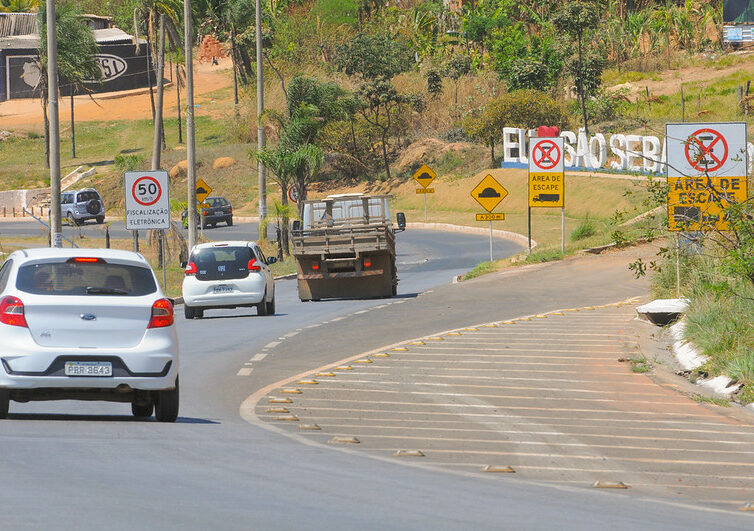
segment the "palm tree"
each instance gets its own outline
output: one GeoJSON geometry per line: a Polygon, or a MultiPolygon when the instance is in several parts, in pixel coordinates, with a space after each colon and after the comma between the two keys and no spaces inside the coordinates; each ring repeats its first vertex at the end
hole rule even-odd
{"type": "Polygon", "coordinates": [[[275,218],[276,224],[276,236],[278,244],[278,250],[277,257],[279,261],[283,261],[283,246],[280,239],[287,233],[287,220],[292,218],[296,219],[298,218],[296,210],[291,204],[284,205],[276,199],[273,199],[273,207],[268,216],[261,221],[259,231],[260,235],[260,239],[264,239],[267,231],[267,227],[271,219],[275,218]],[[282,231],[285,226],[285,232],[282,231]]]}
{"type": "MultiPolygon", "coordinates": [[[[59,77],[65,80],[71,96],[72,146],[72,152],[75,157],[75,146],[73,104],[73,95],[77,88],[83,87],[84,83],[100,80],[103,75],[96,57],[98,48],[91,29],[81,17],[80,11],[74,3],[62,3],[56,10],[56,26],[58,71],[59,77]]],[[[44,2],[40,7],[38,19],[39,23],[40,47],[39,51],[42,93],[42,106],[44,115],[47,165],[49,168],[49,123],[47,113],[47,39],[43,37],[47,33],[46,22],[46,6],[44,2]]]]}

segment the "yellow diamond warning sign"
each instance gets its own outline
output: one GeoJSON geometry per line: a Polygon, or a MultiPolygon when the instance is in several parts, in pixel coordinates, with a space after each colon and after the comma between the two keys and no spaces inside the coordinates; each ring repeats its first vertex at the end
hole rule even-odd
{"type": "Polygon", "coordinates": [[[488,212],[492,212],[494,209],[508,194],[507,190],[491,175],[487,175],[471,192],[472,197],[488,212]]]}
{"type": "Polygon", "coordinates": [[[196,195],[198,203],[203,203],[206,198],[208,197],[212,190],[212,189],[203,179],[199,178],[196,183],[196,195]]]}
{"type": "Polygon", "coordinates": [[[413,178],[423,187],[425,188],[436,178],[436,174],[428,165],[424,164],[414,173],[413,178]]]}

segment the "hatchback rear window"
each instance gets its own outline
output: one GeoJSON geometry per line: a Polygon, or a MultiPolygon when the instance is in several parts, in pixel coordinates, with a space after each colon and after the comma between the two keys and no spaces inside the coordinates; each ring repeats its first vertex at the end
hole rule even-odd
{"type": "Polygon", "coordinates": [[[248,275],[248,263],[253,256],[250,247],[229,247],[205,248],[195,251],[191,256],[191,261],[195,263],[197,267],[196,278],[200,280],[229,280],[246,278],[248,275]]]}
{"type": "Polygon", "coordinates": [[[28,293],[50,295],[94,295],[117,296],[141,296],[155,293],[157,288],[151,269],[134,265],[114,264],[102,262],[78,262],[69,261],[64,262],[33,264],[25,265],[19,268],[16,285],[17,289],[28,293]]]}
{"type": "Polygon", "coordinates": [[[99,198],[97,192],[93,191],[88,191],[86,192],[82,192],[78,193],[77,200],[79,202],[87,202],[93,199],[98,200],[99,198]]]}

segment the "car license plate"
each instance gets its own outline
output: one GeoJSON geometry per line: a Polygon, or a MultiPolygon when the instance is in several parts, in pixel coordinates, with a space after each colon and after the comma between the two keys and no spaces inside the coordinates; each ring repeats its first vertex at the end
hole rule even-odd
{"type": "Polygon", "coordinates": [[[70,361],[65,363],[64,370],[66,376],[103,376],[107,377],[112,376],[112,362],[90,361],[70,361]]]}
{"type": "Polygon", "coordinates": [[[232,287],[221,285],[223,286],[218,286],[214,287],[214,293],[228,293],[233,291],[232,287]]]}

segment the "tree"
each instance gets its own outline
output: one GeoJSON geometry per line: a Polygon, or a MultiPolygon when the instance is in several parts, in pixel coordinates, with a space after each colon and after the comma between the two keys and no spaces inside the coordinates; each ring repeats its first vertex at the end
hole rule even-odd
{"type": "Polygon", "coordinates": [[[443,74],[454,81],[455,86],[454,97],[454,104],[457,109],[458,103],[458,85],[459,79],[471,72],[471,59],[466,55],[456,53],[451,58],[443,67],[443,74]]]}
{"type": "Polygon", "coordinates": [[[541,125],[555,125],[564,129],[568,124],[568,117],[561,105],[544,92],[533,90],[521,90],[505,94],[489,102],[484,108],[468,117],[464,123],[464,129],[467,135],[484,143],[490,150],[492,166],[495,166],[495,144],[503,136],[505,127],[512,127],[528,129],[535,128],[541,125]]]}
{"type": "Polygon", "coordinates": [[[364,80],[389,79],[410,69],[413,63],[413,56],[408,46],[385,35],[375,35],[359,34],[347,43],[337,47],[335,55],[335,63],[339,70],[350,76],[359,76],[364,80]]]}
{"type": "MultiPolygon", "coordinates": [[[[271,220],[275,218],[276,226],[276,240],[278,244],[278,248],[277,257],[279,261],[283,261],[283,245],[281,245],[282,238],[285,238],[287,243],[287,224],[290,218],[297,219],[297,211],[289,204],[283,204],[276,199],[273,199],[273,207],[269,215],[262,220],[259,228],[260,238],[265,239],[262,235],[266,235],[268,225],[271,220]]],[[[288,244],[286,243],[286,252],[288,252],[287,247],[288,244]]]]}
{"type": "Polygon", "coordinates": [[[601,76],[604,65],[604,59],[600,52],[593,49],[585,50],[587,37],[596,29],[599,21],[599,4],[593,0],[571,0],[552,18],[555,27],[570,36],[577,44],[577,56],[569,62],[568,69],[575,82],[577,92],[581,105],[583,122],[587,137],[589,137],[588,122],[586,108],[586,99],[597,92],[601,83],[601,76]]]}
{"type": "Polygon", "coordinates": [[[36,11],[38,7],[38,0],[0,0],[0,13],[6,12],[11,13],[30,13],[36,11]]]}
{"type": "MultiPolygon", "coordinates": [[[[95,56],[99,51],[91,29],[82,18],[79,10],[74,3],[64,3],[56,7],[56,28],[58,77],[65,82],[58,85],[62,88],[67,87],[72,98],[77,88],[82,88],[85,82],[96,82],[102,78],[102,72],[95,56]]],[[[39,52],[41,68],[42,100],[42,105],[44,117],[47,165],[49,168],[49,122],[47,114],[47,61],[48,55],[46,33],[46,4],[42,4],[38,17],[40,30],[40,47],[39,52]]],[[[72,142],[76,142],[73,133],[73,103],[72,105],[72,142]]]]}

